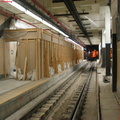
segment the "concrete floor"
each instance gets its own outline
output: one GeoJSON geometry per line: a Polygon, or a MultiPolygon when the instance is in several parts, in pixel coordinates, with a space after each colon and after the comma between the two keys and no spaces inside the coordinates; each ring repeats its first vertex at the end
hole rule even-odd
{"type": "Polygon", "coordinates": [[[32,82],[30,81],[20,81],[15,79],[11,79],[7,78],[8,79],[4,79],[0,80],[0,95],[4,94],[17,88],[27,84],[32,82]]]}
{"type": "Polygon", "coordinates": [[[103,82],[103,79],[105,75],[105,69],[103,68],[98,68],[97,72],[98,74],[98,80],[100,87],[100,102],[101,106],[102,120],[119,120],[120,109],[119,111],[120,106],[118,104],[114,94],[112,91],[112,77],[110,77],[110,82],[108,83],[103,82]]]}

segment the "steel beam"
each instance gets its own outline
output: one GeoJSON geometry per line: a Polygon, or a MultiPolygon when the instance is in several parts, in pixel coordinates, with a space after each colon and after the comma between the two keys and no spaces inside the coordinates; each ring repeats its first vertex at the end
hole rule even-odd
{"type": "MultiPolygon", "coordinates": [[[[68,20],[68,22],[77,22],[74,20],[68,20]]],[[[81,21],[84,21],[89,19],[81,19],[81,21]]]]}
{"type": "MultiPolygon", "coordinates": [[[[94,34],[91,32],[86,32],[89,34],[94,34]]],[[[85,34],[83,33],[78,33],[81,34],[85,34]]]]}
{"type": "Polygon", "coordinates": [[[90,44],[91,45],[92,45],[91,41],[88,35],[86,30],[83,25],[81,21],[81,19],[78,13],[74,3],[73,0],[69,0],[68,2],[68,0],[64,0],[64,2],[70,12],[75,20],[79,27],[82,31],[88,40],[90,44]]]}
{"type": "MultiPolygon", "coordinates": [[[[89,23],[87,24],[83,24],[84,26],[91,25],[89,23]]],[[[72,25],[75,26],[79,26],[77,25],[72,25]]]]}
{"type": "MultiPolygon", "coordinates": [[[[54,14],[55,17],[61,17],[62,16],[66,17],[69,16],[73,16],[70,14],[54,14]]],[[[80,15],[90,14],[88,13],[90,12],[85,12],[81,13],[77,13],[80,15]]]]}
{"type": "MultiPolygon", "coordinates": [[[[76,36],[79,37],[87,37],[85,36],[76,36]]],[[[89,35],[89,37],[93,37],[93,35],[89,35]]]]}
{"type": "MultiPolygon", "coordinates": [[[[64,2],[64,0],[54,0],[51,2],[55,3],[64,2]]],[[[72,0],[75,1],[86,1],[84,0],[72,0]]]]}
{"type": "MultiPolygon", "coordinates": [[[[49,17],[42,12],[36,8],[26,0],[15,0],[16,2],[22,5],[27,9],[28,9],[38,16],[42,18],[50,23],[54,26],[56,27],[62,31],[66,34],[70,36],[69,37],[75,41],[76,41],[76,38],[70,33],[72,32],[68,30],[68,29],[61,26],[62,23],[59,23],[59,24],[55,21],[51,19],[49,18],[51,17],[49,17]]],[[[84,48],[85,46],[85,45],[81,40],[80,42],[76,42],[79,44],[83,46],[84,48]]],[[[49,13],[51,16],[53,15],[49,12],[49,13]]],[[[43,9],[47,10],[44,8],[43,8],[43,9]]],[[[36,2],[38,2],[37,0],[36,2]]]]}
{"type": "Polygon", "coordinates": [[[117,91],[117,74],[120,74],[118,73],[117,72],[117,39],[116,34],[113,34],[112,37],[112,43],[113,53],[112,51],[113,56],[112,69],[112,91],[115,92],[117,91]]]}

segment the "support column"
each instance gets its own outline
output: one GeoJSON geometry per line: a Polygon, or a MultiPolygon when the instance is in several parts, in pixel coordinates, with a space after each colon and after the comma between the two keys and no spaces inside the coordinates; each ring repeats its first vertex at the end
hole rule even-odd
{"type": "Polygon", "coordinates": [[[102,32],[102,42],[101,55],[102,63],[101,67],[105,67],[106,65],[106,54],[105,41],[105,29],[103,29],[102,32]]]}
{"type": "Polygon", "coordinates": [[[99,45],[99,61],[101,58],[101,42],[99,45]]]}
{"type": "Polygon", "coordinates": [[[112,69],[112,91],[115,92],[117,91],[117,41],[116,34],[113,34],[112,37],[112,43],[113,47],[112,45],[113,50],[112,54],[113,54],[112,69]]]}
{"type": "Polygon", "coordinates": [[[110,74],[110,70],[111,66],[110,61],[110,46],[111,42],[110,35],[110,9],[108,5],[105,10],[105,31],[106,45],[106,76],[109,76],[110,74]]]}
{"type": "Polygon", "coordinates": [[[111,66],[110,61],[110,44],[106,44],[106,76],[109,76],[110,74],[110,70],[111,66]]]}
{"type": "Polygon", "coordinates": [[[102,63],[101,67],[106,67],[106,48],[102,48],[101,50],[102,58],[102,63]]]}

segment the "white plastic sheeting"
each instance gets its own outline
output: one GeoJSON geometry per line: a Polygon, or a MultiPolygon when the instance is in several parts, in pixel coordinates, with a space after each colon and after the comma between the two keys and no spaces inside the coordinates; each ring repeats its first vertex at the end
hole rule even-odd
{"type": "Polygon", "coordinates": [[[54,75],[54,68],[53,67],[49,67],[49,69],[50,77],[54,75]]]}
{"type": "Polygon", "coordinates": [[[65,61],[64,64],[64,70],[68,69],[67,68],[65,61]]]}
{"type": "Polygon", "coordinates": [[[58,64],[58,73],[61,72],[62,72],[61,66],[62,65],[58,64]]]}
{"type": "Polygon", "coordinates": [[[70,66],[70,63],[67,62],[67,67],[69,70],[70,66]]]}

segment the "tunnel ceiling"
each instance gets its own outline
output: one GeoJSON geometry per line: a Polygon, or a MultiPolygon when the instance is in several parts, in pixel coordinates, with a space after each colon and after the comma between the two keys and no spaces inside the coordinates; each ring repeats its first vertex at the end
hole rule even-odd
{"type": "MultiPolygon", "coordinates": [[[[81,20],[76,22],[75,18],[71,13],[71,12],[68,8],[65,3],[66,0],[36,0],[53,15],[69,30],[72,31],[72,35],[73,34],[87,45],[90,45],[90,41],[93,45],[99,44],[101,39],[101,31],[105,26],[104,15],[102,12],[102,6],[106,6],[108,4],[107,1],[108,0],[73,0],[74,5],[76,10],[77,10],[77,14],[80,19],[81,20]],[[82,27],[79,26],[77,22],[81,22],[82,26],[82,27]]],[[[0,3],[0,11],[1,9],[3,10],[16,15],[17,16],[23,19],[25,19],[31,23],[36,25],[36,21],[32,19],[24,14],[20,14],[19,15],[20,11],[16,11],[13,7],[9,6],[4,3],[0,3]],[[2,9],[3,8],[5,9],[2,9]]],[[[49,15],[49,13],[47,13],[47,14],[36,5],[32,2],[35,0],[14,0],[24,6],[25,6],[24,3],[26,1],[28,3],[37,10],[42,13],[46,15],[49,19],[50,20],[54,22],[54,21],[49,15]],[[23,1],[23,3],[21,2],[23,1]]],[[[42,28],[47,28],[46,26],[42,25],[39,26],[42,28]]],[[[26,7],[29,9],[29,6],[26,7]]]]}

